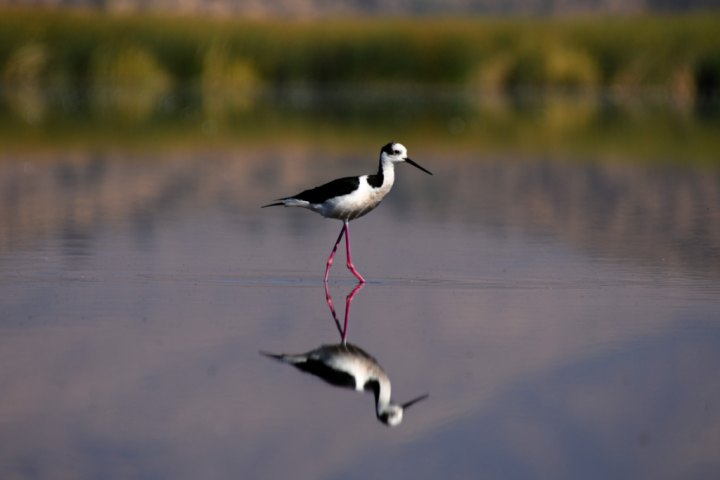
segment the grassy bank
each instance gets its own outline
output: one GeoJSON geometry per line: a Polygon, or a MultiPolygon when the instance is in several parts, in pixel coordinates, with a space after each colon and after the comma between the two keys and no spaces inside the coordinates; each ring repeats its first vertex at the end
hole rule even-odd
{"type": "Polygon", "coordinates": [[[513,19],[343,19],[312,22],[229,20],[148,15],[117,16],[97,11],[35,10],[3,9],[0,14],[0,73],[6,85],[24,86],[47,82],[67,86],[97,86],[141,90],[151,95],[193,82],[208,91],[234,92],[237,102],[258,86],[345,84],[406,84],[449,85],[490,90],[511,89],[524,86],[583,89],[611,88],[625,90],[658,86],[680,99],[693,99],[720,89],[720,14],[615,18],[513,19]]]}

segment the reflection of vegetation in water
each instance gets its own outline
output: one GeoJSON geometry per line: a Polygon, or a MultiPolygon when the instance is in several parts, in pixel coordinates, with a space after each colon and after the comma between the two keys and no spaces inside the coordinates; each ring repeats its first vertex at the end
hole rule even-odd
{"type": "MultiPolygon", "coordinates": [[[[549,161],[536,155],[533,162],[480,156],[473,151],[461,158],[444,150],[432,152],[412,147],[425,163],[433,166],[434,177],[428,178],[427,189],[418,188],[417,178],[394,186],[393,201],[382,207],[383,214],[397,220],[408,219],[408,211],[423,212],[424,221],[449,222],[483,225],[496,234],[519,227],[576,247],[626,260],[634,259],[656,267],[660,262],[675,269],[709,273],[720,279],[720,215],[715,207],[720,204],[720,169],[701,166],[667,166],[593,162],[579,163],[549,161]]],[[[113,223],[118,228],[152,229],[171,213],[199,207],[251,218],[268,199],[268,186],[279,192],[318,180],[367,170],[376,147],[363,145],[363,161],[353,166],[352,155],[316,155],[325,148],[311,145],[282,149],[271,143],[255,148],[212,149],[212,153],[194,150],[132,154],[85,151],[70,155],[51,152],[9,154],[0,151],[1,180],[0,197],[4,200],[0,225],[0,251],[29,248],[38,238],[45,242],[54,233],[66,240],[69,232],[94,243],[113,223]]]]}
{"type": "Polygon", "coordinates": [[[224,80],[209,80],[199,89],[163,89],[168,83],[159,83],[137,98],[131,97],[133,89],[33,89],[32,103],[18,104],[18,92],[10,91],[0,99],[0,144],[4,147],[82,145],[108,147],[135,144],[177,145],[255,143],[339,145],[344,149],[383,143],[395,139],[418,148],[441,148],[446,151],[547,152],[587,155],[620,155],[639,158],[652,157],[676,161],[720,161],[720,110],[716,105],[702,103],[689,107],[653,97],[611,97],[599,94],[556,94],[518,91],[514,94],[471,94],[454,91],[419,90],[415,91],[339,89],[319,93],[316,89],[273,90],[259,89],[251,82],[229,92],[216,86],[224,80]],[[28,112],[44,112],[31,118],[28,112]]]}

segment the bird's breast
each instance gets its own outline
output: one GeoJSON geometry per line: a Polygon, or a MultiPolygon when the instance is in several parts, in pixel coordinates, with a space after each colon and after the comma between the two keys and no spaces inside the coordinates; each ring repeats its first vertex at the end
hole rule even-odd
{"type": "Polygon", "coordinates": [[[387,183],[382,185],[378,188],[374,188],[367,183],[366,177],[361,177],[360,185],[357,189],[349,194],[334,198],[326,202],[322,205],[318,207],[318,212],[324,216],[330,218],[334,218],[342,220],[353,220],[362,216],[368,213],[377,207],[390,190],[392,185],[387,183]]]}

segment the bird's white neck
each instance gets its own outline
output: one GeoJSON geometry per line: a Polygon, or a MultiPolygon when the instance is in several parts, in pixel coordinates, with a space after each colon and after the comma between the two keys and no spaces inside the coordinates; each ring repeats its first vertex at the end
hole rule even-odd
{"type": "Polygon", "coordinates": [[[376,398],[376,409],[378,415],[382,415],[387,409],[390,404],[391,400],[391,386],[390,381],[386,378],[380,378],[378,384],[379,382],[379,391],[376,398]]]}
{"type": "Polygon", "coordinates": [[[380,163],[378,175],[382,175],[383,179],[382,185],[380,188],[386,192],[391,188],[394,182],[395,177],[394,168],[394,163],[386,159],[382,159],[380,163]]]}

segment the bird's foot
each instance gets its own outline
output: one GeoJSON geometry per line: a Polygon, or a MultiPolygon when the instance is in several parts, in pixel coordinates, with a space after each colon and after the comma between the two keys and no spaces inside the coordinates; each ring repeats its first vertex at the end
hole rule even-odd
{"type": "Polygon", "coordinates": [[[366,283],[365,279],[361,276],[352,263],[348,262],[347,267],[357,278],[361,284],[366,283]]]}

